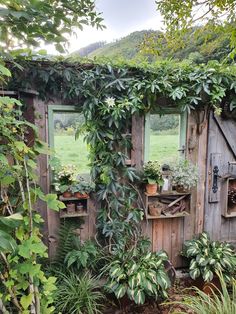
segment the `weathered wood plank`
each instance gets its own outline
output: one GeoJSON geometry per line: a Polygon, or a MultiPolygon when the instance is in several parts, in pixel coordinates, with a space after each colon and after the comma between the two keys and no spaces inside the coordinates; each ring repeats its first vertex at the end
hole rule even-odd
{"type": "Polygon", "coordinates": [[[184,219],[182,218],[173,218],[171,222],[171,250],[172,262],[175,267],[181,267],[182,265],[182,259],[180,255],[181,249],[182,251],[184,237],[183,234],[184,219]]]}
{"type": "Polygon", "coordinates": [[[205,193],[205,189],[207,178],[207,154],[208,132],[208,117],[207,114],[202,122],[201,132],[198,137],[198,145],[197,160],[197,164],[199,171],[199,180],[197,186],[196,206],[195,223],[195,229],[194,233],[197,234],[202,232],[203,230],[204,221],[205,199],[206,195],[205,193]]]}
{"type": "Polygon", "coordinates": [[[132,118],[132,142],[131,159],[131,163],[138,169],[142,168],[144,160],[144,117],[137,114],[134,114],[132,118]]]}
{"type": "Polygon", "coordinates": [[[228,144],[230,149],[232,152],[234,156],[235,159],[236,157],[236,146],[235,133],[231,131],[236,129],[236,121],[229,119],[226,120],[219,116],[215,115],[214,118],[217,123],[218,127],[221,131],[223,135],[225,140],[228,144]]]}
{"type": "MultiPolygon", "coordinates": [[[[225,218],[221,215],[222,209],[225,205],[227,200],[227,192],[225,189],[225,181],[224,174],[228,172],[228,162],[235,161],[235,157],[232,150],[229,146],[229,141],[227,141],[224,134],[219,126],[219,120],[217,123],[216,119],[211,116],[210,123],[209,133],[208,148],[208,172],[210,169],[210,153],[221,153],[222,160],[221,161],[221,174],[223,177],[219,179],[219,186],[222,188],[220,198],[218,203],[209,203],[207,199],[205,205],[205,217],[204,228],[210,235],[212,239],[224,241],[235,241],[236,237],[235,233],[236,227],[236,219],[232,218],[225,218]]],[[[236,125],[231,123],[230,122],[231,128],[230,132],[233,134],[236,134],[236,125]]],[[[206,184],[206,192],[209,193],[210,186],[206,184]]]]}
{"type": "Polygon", "coordinates": [[[164,225],[162,220],[156,219],[158,220],[153,220],[153,230],[151,240],[152,238],[152,249],[154,252],[159,250],[163,249],[163,238],[164,234],[163,225],[164,225]]]}

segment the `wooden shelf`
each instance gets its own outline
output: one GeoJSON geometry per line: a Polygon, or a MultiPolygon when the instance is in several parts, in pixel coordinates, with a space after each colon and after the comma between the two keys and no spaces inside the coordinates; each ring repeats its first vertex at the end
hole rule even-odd
{"type": "Polygon", "coordinates": [[[67,218],[80,217],[84,217],[88,216],[88,213],[60,213],[60,218],[67,218]]]}
{"type": "Polygon", "coordinates": [[[222,216],[226,218],[229,218],[236,217],[236,212],[230,214],[228,213],[222,213],[222,216]]]}
{"type": "Polygon", "coordinates": [[[82,198],[72,197],[66,198],[61,195],[60,194],[59,199],[60,201],[65,202],[65,206],[64,210],[60,210],[60,218],[68,218],[85,217],[89,215],[88,212],[89,208],[88,203],[89,196],[85,197],[87,198],[82,198]],[[77,211],[71,212],[71,213],[67,211],[67,207],[71,204],[70,203],[74,204],[74,206],[75,210],[80,203],[83,207],[84,212],[75,212],[77,211]]]}
{"type": "Polygon", "coordinates": [[[145,192],[144,196],[145,198],[145,215],[147,220],[160,219],[167,219],[185,217],[190,215],[191,193],[179,193],[175,191],[165,193],[161,193],[149,194],[145,192]],[[151,215],[149,211],[150,209],[153,214],[158,213],[158,207],[162,214],[157,216],[155,215],[151,215]],[[157,212],[155,210],[149,208],[149,206],[154,205],[154,207],[156,203],[157,212]],[[177,211],[175,213],[175,207],[177,211]],[[179,207],[180,208],[176,208],[176,206],[179,207]],[[170,213],[173,211],[173,214],[170,213]]]}
{"type": "Polygon", "coordinates": [[[66,198],[62,196],[59,196],[59,200],[64,202],[65,201],[78,201],[85,200],[89,199],[89,196],[84,198],[80,198],[74,197],[66,198]]]}
{"type": "Polygon", "coordinates": [[[162,193],[149,194],[145,192],[145,195],[149,197],[153,197],[164,196],[162,197],[167,196],[180,196],[185,195],[189,195],[192,193],[180,193],[176,192],[172,191],[174,192],[162,193]]]}
{"type": "Polygon", "coordinates": [[[221,215],[226,218],[231,218],[236,217],[236,204],[231,204],[228,197],[228,192],[230,188],[236,188],[236,179],[232,177],[228,177],[223,181],[221,191],[221,196],[224,201],[222,208],[222,210],[221,215]]]}
{"type": "Polygon", "coordinates": [[[163,214],[159,216],[153,216],[149,214],[147,215],[146,219],[150,220],[151,219],[165,219],[178,218],[188,216],[191,214],[187,212],[181,212],[183,213],[176,214],[170,215],[172,214],[163,215],[163,214]]]}

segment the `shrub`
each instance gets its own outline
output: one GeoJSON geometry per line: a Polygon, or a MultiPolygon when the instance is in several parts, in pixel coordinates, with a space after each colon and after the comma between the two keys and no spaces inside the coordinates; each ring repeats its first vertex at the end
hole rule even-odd
{"type": "Polygon", "coordinates": [[[58,288],[55,299],[55,305],[58,313],[60,312],[64,314],[94,314],[101,313],[102,305],[102,301],[104,300],[104,296],[99,289],[98,280],[94,277],[93,277],[87,273],[80,277],[76,274],[72,272],[67,273],[69,274],[58,274],[58,288]]]}
{"type": "Polygon", "coordinates": [[[228,243],[224,243],[216,241],[211,241],[209,235],[205,232],[204,232],[196,239],[191,240],[184,243],[184,249],[182,255],[190,259],[190,264],[189,269],[191,278],[195,279],[200,276],[206,281],[211,281],[214,275],[217,271],[221,271],[223,276],[225,280],[230,281],[231,277],[236,271],[236,257],[234,249],[228,243]]]}
{"type": "Polygon", "coordinates": [[[166,252],[150,253],[144,253],[138,252],[135,254],[128,252],[122,252],[117,254],[116,254],[112,262],[104,267],[103,272],[108,276],[106,286],[107,291],[110,293],[114,293],[118,299],[122,298],[127,293],[128,298],[138,304],[143,304],[146,297],[163,298],[167,298],[167,290],[170,286],[170,281],[165,271],[163,262],[168,259],[166,252]]]}
{"type": "Polygon", "coordinates": [[[71,267],[77,268],[75,269],[79,271],[82,269],[92,267],[96,264],[96,259],[98,256],[98,249],[96,245],[91,241],[86,241],[83,245],[81,242],[79,238],[78,237],[74,237],[73,241],[74,245],[75,248],[69,252],[67,254],[65,258],[65,262],[68,268],[71,267]]]}

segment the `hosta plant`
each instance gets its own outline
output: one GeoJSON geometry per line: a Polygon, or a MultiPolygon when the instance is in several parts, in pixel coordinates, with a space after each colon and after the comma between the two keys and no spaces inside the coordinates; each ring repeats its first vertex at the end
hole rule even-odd
{"type": "Polygon", "coordinates": [[[119,299],[126,295],[127,295],[129,299],[133,301],[137,304],[144,304],[146,297],[159,298],[167,298],[167,290],[170,286],[170,281],[168,276],[165,271],[164,264],[163,264],[168,258],[167,254],[162,251],[153,253],[152,252],[135,254],[124,252],[117,253],[112,262],[104,267],[103,272],[105,272],[108,278],[107,279],[106,288],[109,293],[114,293],[117,298],[119,299]]]}
{"type": "Polygon", "coordinates": [[[190,259],[189,271],[191,278],[195,279],[201,276],[204,281],[212,281],[213,277],[216,272],[220,271],[224,277],[225,281],[230,281],[231,277],[236,273],[236,255],[235,251],[230,244],[216,241],[211,241],[209,235],[204,231],[198,238],[184,242],[184,249],[182,255],[190,259]]]}

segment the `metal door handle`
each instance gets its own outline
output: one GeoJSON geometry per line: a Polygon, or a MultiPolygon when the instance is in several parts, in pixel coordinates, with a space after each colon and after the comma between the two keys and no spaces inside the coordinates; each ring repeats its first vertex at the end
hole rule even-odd
{"type": "Polygon", "coordinates": [[[214,166],[213,171],[213,182],[212,189],[213,193],[216,193],[218,190],[218,180],[219,174],[218,176],[219,171],[219,167],[218,166],[214,166]]]}

